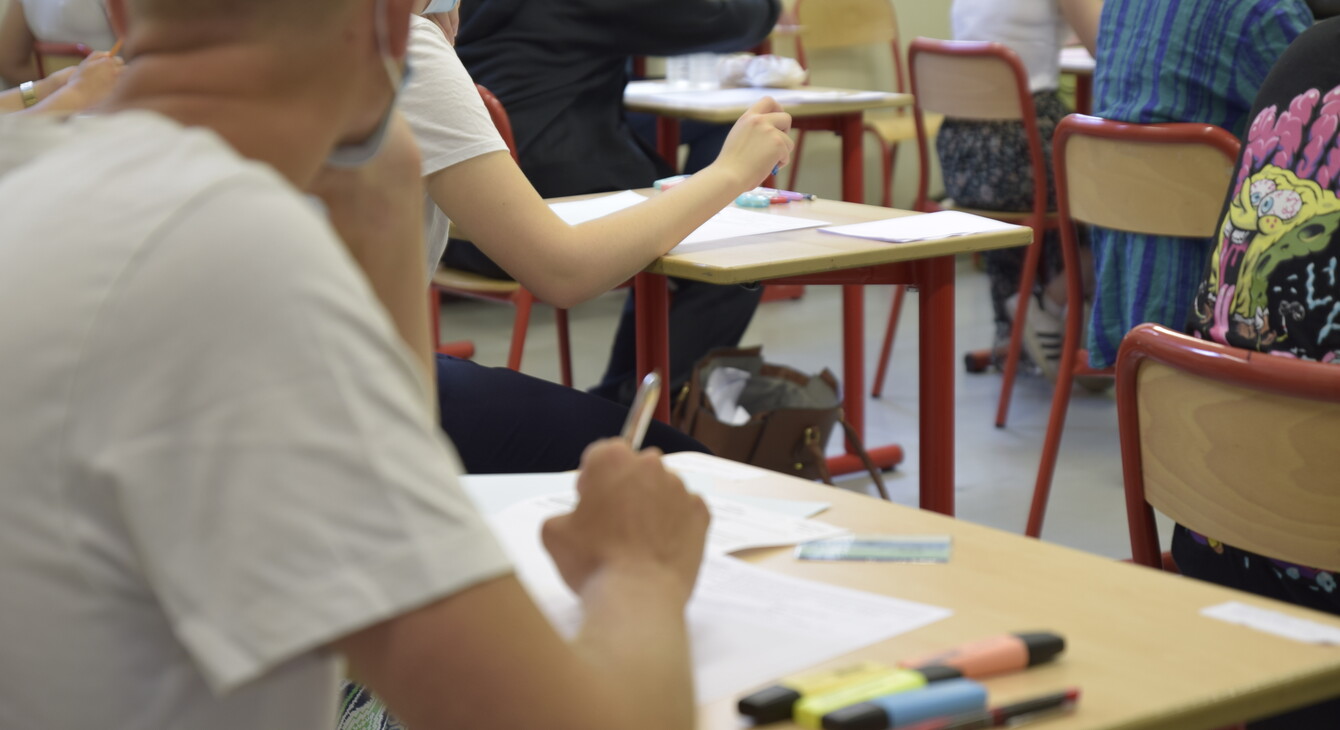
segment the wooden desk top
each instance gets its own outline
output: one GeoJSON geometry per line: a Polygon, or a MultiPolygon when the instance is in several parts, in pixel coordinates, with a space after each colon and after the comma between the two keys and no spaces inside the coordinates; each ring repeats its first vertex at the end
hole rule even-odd
{"type": "MultiPolygon", "coordinates": [[[[823,233],[814,228],[793,230],[696,244],[684,254],[663,256],[648,267],[647,272],[721,284],[730,284],[917,260],[962,253],[1028,245],[1033,237],[1030,228],[1019,227],[1012,231],[897,244],[823,233]]],[[[836,224],[853,223],[918,214],[909,211],[823,199],[769,206],[767,214],[817,219],[836,224]]]]}
{"type": "MultiPolygon", "coordinates": [[[[1075,715],[1045,721],[1044,730],[1207,730],[1340,694],[1340,648],[1304,644],[1199,615],[1203,608],[1233,600],[1340,627],[1340,618],[906,507],[781,475],[771,475],[737,485],[740,494],[832,502],[832,508],[816,518],[863,533],[950,534],[954,550],[949,565],[802,562],[794,559],[790,549],[757,550],[739,554],[749,561],[788,574],[954,609],[954,616],[822,665],[835,668],[863,658],[893,663],[901,658],[1007,632],[1049,630],[1065,636],[1068,648],[1054,662],[985,681],[993,706],[1077,685],[1083,692],[1075,715]]],[[[724,730],[742,727],[731,699],[703,706],[698,713],[700,730],[724,730]]],[[[766,727],[787,730],[796,726],[778,723],[766,727]]]]}
{"type": "Polygon", "coordinates": [[[1069,46],[1062,49],[1060,53],[1060,70],[1064,73],[1090,76],[1095,72],[1096,61],[1084,46],[1069,46]]]}
{"type": "Polygon", "coordinates": [[[627,110],[713,123],[733,123],[759,98],[769,94],[778,99],[793,117],[829,116],[854,113],[872,109],[905,107],[912,105],[913,97],[909,94],[806,86],[793,89],[763,89],[743,88],[721,89],[677,89],[662,81],[638,81],[629,83],[625,90],[624,103],[627,110]],[[799,102],[806,96],[814,97],[832,94],[833,100],[799,102]]]}

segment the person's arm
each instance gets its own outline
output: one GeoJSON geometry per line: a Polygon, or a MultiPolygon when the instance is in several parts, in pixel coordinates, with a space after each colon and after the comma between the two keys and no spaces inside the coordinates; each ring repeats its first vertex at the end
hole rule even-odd
{"type": "Polygon", "coordinates": [[[735,124],[716,162],[687,181],[632,208],[576,226],[568,225],[549,209],[510,157],[504,151],[483,155],[441,170],[428,178],[428,189],[435,203],[463,230],[480,249],[539,298],[557,307],[569,307],[618,286],[675,245],[743,192],[761,183],[774,165],[788,161],[793,143],[787,135],[791,119],[772,98],[761,100],[735,124]]]}
{"type": "Polygon", "coordinates": [[[1067,23],[1074,31],[1081,42],[1090,53],[1096,57],[1097,51],[1097,42],[1102,5],[1102,0],[1059,0],[1060,9],[1063,17],[1067,23]]]}
{"type": "Polygon", "coordinates": [[[10,0],[0,25],[0,76],[12,84],[38,79],[36,66],[32,57],[35,39],[28,25],[21,0],[10,0]]]}
{"type": "Polygon", "coordinates": [[[432,384],[435,368],[431,340],[425,266],[425,249],[422,224],[423,185],[420,175],[418,151],[408,125],[396,114],[380,155],[366,165],[352,169],[326,168],[309,191],[323,200],[332,224],[422,368],[427,383],[432,384]]]}
{"type": "Polygon", "coordinates": [[[611,440],[596,444],[584,455],[577,510],[545,524],[543,539],[564,578],[584,604],[584,624],[572,643],[561,641],[513,576],[493,580],[335,642],[332,647],[346,656],[353,677],[372,688],[398,720],[412,728],[506,728],[543,727],[558,730],[686,730],[694,725],[694,705],[684,610],[701,561],[708,518],[706,506],[663,467],[654,449],[634,455],[625,444],[611,440]]]}

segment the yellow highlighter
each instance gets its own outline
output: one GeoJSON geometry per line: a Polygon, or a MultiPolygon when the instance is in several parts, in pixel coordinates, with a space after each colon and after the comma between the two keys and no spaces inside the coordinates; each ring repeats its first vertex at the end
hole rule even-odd
{"type": "Polygon", "coordinates": [[[740,699],[737,706],[739,713],[752,719],[756,726],[792,718],[795,704],[806,697],[834,692],[845,687],[861,684],[892,674],[901,674],[902,669],[875,662],[862,662],[830,670],[810,672],[785,678],[774,685],[750,694],[740,699]]]}
{"type": "Polygon", "coordinates": [[[839,709],[871,700],[881,696],[919,689],[932,682],[962,677],[961,673],[956,669],[940,666],[932,666],[914,670],[890,672],[861,683],[848,685],[831,692],[816,694],[804,697],[794,705],[793,712],[795,722],[803,727],[818,730],[824,716],[839,709]]]}

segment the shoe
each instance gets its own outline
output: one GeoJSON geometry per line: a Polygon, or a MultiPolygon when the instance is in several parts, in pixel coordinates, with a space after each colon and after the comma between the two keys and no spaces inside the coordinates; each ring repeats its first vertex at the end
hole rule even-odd
{"type": "Polygon", "coordinates": [[[1029,298],[1029,307],[1023,337],[1023,347],[1031,359],[1042,371],[1045,377],[1051,382],[1055,382],[1058,373],[1064,333],[1064,308],[1053,304],[1044,297],[1034,296],[1029,298]]]}

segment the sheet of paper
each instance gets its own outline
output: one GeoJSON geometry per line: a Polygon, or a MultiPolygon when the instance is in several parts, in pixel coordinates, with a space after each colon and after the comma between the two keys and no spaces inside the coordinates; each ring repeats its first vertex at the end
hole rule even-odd
{"type": "Polygon", "coordinates": [[[933,213],[837,226],[821,228],[822,232],[853,237],[900,243],[938,239],[974,234],[1012,230],[1021,227],[983,217],[957,211],[939,211],[933,213]]]}
{"type": "MultiPolygon", "coordinates": [[[[731,205],[716,214],[682,241],[670,254],[681,253],[695,244],[729,238],[828,225],[828,221],[766,214],[747,210],[731,205]]],[[[551,203],[550,207],[567,223],[575,225],[611,214],[645,201],[645,197],[633,191],[625,191],[580,201],[551,203]]]]}
{"type": "Polygon", "coordinates": [[[731,238],[822,226],[828,225],[827,221],[761,213],[748,210],[732,205],[719,212],[690,234],[675,248],[670,251],[670,255],[684,252],[697,244],[731,238]]]}
{"type": "Polygon", "coordinates": [[[575,225],[608,215],[646,201],[645,197],[631,190],[579,201],[551,203],[550,208],[563,220],[570,225],[575,225]]]}
{"type": "Polygon", "coordinates": [[[1237,602],[1228,602],[1202,609],[1203,615],[1297,641],[1314,644],[1340,646],[1340,627],[1334,626],[1296,617],[1276,611],[1237,602]]]}
{"type": "MultiPolygon", "coordinates": [[[[461,477],[461,484],[481,513],[488,515],[496,513],[512,505],[532,498],[575,491],[576,472],[562,473],[469,475],[461,477]]],[[[710,458],[695,451],[665,456],[666,465],[677,472],[690,491],[705,495],[725,495],[716,482],[754,479],[771,473],[752,466],[710,458]]],[[[826,510],[830,505],[824,502],[781,499],[730,494],[728,498],[735,502],[796,519],[811,517],[826,510]]]]}
{"type": "MultiPolygon", "coordinates": [[[[697,452],[679,452],[663,456],[664,463],[683,477],[693,478],[695,485],[700,477],[708,480],[713,485],[717,482],[733,482],[746,481],[766,477],[773,472],[746,464],[716,458],[697,452]]],[[[826,502],[783,499],[730,494],[730,499],[764,509],[798,518],[811,517],[824,511],[831,505],[826,502]]],[[[720,494],[714,485],[702,488],[703,493],[720,494]]]]}
{"type": "MultiPolygon", "coordinates": [[[[687,612],[692,645],[695,686],[699,702],[709,702],[757,687],[777,677],[948,617],[951,610],[803,580],[767,571],[726,556],[708,555],[687,612]]],[[[571,638],[581,623],[581,606],[573,594],[566,588],[549,558],[540,547],[539,526],[556,504],[533,499],[508,508],[490,520],[502,543],[516,565],[518,576],[538,605],[560,633],[571,638]]]]}
{"type": "Polygon", "coordinates": [[[757,87],[698,89],[673,86],[665,82],[645,81],[629,83],[625,91],[625,100],[633,102],[676,104],[690,98],[695,106],[707,108],[725,108],[751,105],[766,96],[771,96],[783,105],[790,104],[857,102],[879,101],[896,96],[888,92],[876,91],[835,89],[811,89],[803,87],[794,89],[757,87]]]}

